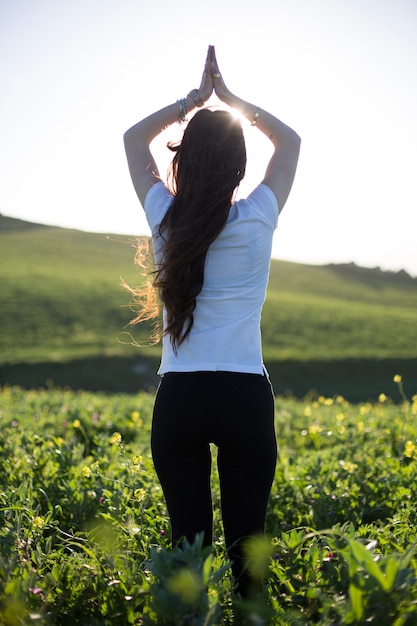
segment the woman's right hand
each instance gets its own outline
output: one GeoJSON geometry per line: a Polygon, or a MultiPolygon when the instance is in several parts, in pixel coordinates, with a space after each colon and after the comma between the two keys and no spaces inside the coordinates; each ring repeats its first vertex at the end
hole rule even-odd
{"type": "Polygon", "coordinates": [[[213,80],[214,90],[216,94],[219,99],[227,104],[232,94],[226,85],[220,71],[217,60],[214,46],[211,46],[211,52],[210,63],[211,73],[213,80]]]}

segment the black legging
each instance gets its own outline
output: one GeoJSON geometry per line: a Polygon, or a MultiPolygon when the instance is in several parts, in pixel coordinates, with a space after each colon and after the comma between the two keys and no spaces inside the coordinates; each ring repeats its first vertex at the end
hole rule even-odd
{"type": "Polygon", "coordinates": [[[196,534],[204,531],[204,545],[212,544],[213,519],[210,483],[211,461],[210,442],[218,447],[217,461],[221,492],[221,507],[226,546],[233,564],[232,569],[236,580],[240,580],[239,591],[245,596],[250,580],[244,570],[241,543],[246,538],[264,532],[267,505],[276,465],[277,449],[274,425],[274,398],[269,378],[261,375],[221,372],[165,373],[158,389],[154,408],[152,432],[152,450],[155,468],[162,486],[171,522],[173,545],[183,538],[192,542],[196,534]]]}

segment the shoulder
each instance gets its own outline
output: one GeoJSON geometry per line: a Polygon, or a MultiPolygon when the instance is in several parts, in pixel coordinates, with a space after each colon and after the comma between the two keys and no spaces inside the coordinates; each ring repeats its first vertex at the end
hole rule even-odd
{"type": "Polygon", "coordinates": [[[241,199],[236,202],[234,206],[239,213],[244,214],[249,218],[255,218],[265,222],[274,229],[277,227],[279,213],[279,209],[276,197],[272,190],[266,185],[261,183],[248,195],[246,199],[241,199]]]}

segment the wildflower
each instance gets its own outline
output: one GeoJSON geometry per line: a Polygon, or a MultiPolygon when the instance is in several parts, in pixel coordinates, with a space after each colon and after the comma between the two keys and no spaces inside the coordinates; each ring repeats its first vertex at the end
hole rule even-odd
{"type": "Polygon", "coordinates": [[[365,430],[365,426],[363,421],[359,421],[357,424],[357,428],[359,433],[362,434],[365,430]]]}
{"type": "Polygon", "coordinates": [[[312,412],[311,408],[312,407],[308,406],[306,408],[305,406],[304,412],[304,416],[308,417],[311,416],[312,412]]]}
{"type": "Polygon", "coordinates": [[[82,473],[85,478],[90,478],[92,474],[90,467],[86,467],[88,466],[84,467],[83,466],[82,473]]]}
{"type": "Polygon", "coordinates": [[[109,440],[110,444],[115,444],[119,445],[121,443],[122,439],[122,437],[120,433],[118,432],[114,432],[112,436],[111,436],[109,440]]]}
{"type": "Polygon", "coordinates": [[[417,449],[416,445],[410,440],[409,440],[405,443],[404,454],[405,458],[410,458],[410,459],[414,457],[417,449]]]}
{"type": "Polygon", "coordinates": [[[142,455],[136,455],[132,460],[133,465],[140,465],[142,463],[143,459],[142,455]]]}
{"type": "Polygon", "coordinates": [[[322,428],[319,423],[316,422],[309,427],[309,431],[310,435],[313,435],[318,434],[322,432],[322,428]]]}
{"type": "Polygon", "coordinates": [[[44,521],[42,517],[38,516],[36,516],[33,520],[33,526],[36,528],[42,528],[44,524],[44,521]]]}
{"type": "Polygon", "coordinates": [[[99,468],[99,461],[95,461],[90,467],[92,472],[96,472],[99,468]]]}
{"type": "Polygon", "coordinates": [[[135,535],[139,533],[140,532],[140,528],[136,523],[134,519],[130,518],[127,522],[127,529],[130,534],[135,535]]]}
{"type": "Polygon", "coordinates": [[[395,374],[393,378],[393,382],[397,383],[398,384],[402,382],[402,376],[398,374],[395,374]]]}
{"type": "Polygon", "coordinates": [[[388,397],[384,394],[386,393],[380,393],[378,399],[379,402],[382,403],[386,402],[387,398],[388,397]]]}
{"type": "Polygon", "coordinates": [[[344,397],[340,395],[338,395],[335,400],[337,404],[341,404],[342,405],[346,404],[346,401],[344,397]]]}
{"type": "Polygon", "coordinates": [[[358,467],[358,465],[349,461],[346,461],[342,460],[340,461],[339,462],[340,466],[348,473],[351,474],[355,472],[355,471],[358,467]]]}
{"type": "Polygon", "coordinates": [[[342,421],[343,421],[345,416],[344,413],[340,412],[336,414],[336,420],[339,425],[342,421]]]}
{"type": "Polygon", "coordinates": [[[77,429],[81,427],[81,425],[80,420],[76,419],[72,422],[72,424],[73,428],[77,429]]]}
{"type": "Polygon", "coordinates": [[[140,489],[136,489],[134,493],[135,498],[137,498],[139,502],[143,502],[146,496],[146,493],[145,489],[141,488],[140,489]]]}
{"type": "Polygon", "coordinates": [[[134,424],[138,427],[141,427],[143,423],[143,421],[140,416],[140,412],[138,411],[133,411],[131,415],[131,419],[134,424]]]}
{"type": "Polygon", "coordinates": [[[36,595],[40,595],[42,592],[42,590],[38,587],[32,587],[34,588],[29,588],[29,590],[32,594],[36,595]]]}

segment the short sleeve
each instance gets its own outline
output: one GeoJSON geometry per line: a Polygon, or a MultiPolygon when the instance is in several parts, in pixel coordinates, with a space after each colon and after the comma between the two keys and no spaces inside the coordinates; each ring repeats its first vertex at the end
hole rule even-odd
{"type": "Polygon", "coordinates": [[[172,200],[172,196],[163,182],[158,182],[150,188],[145,199],[144,208],[147,221],[152,233],[154,232],[161,222],[172,200]]]}

